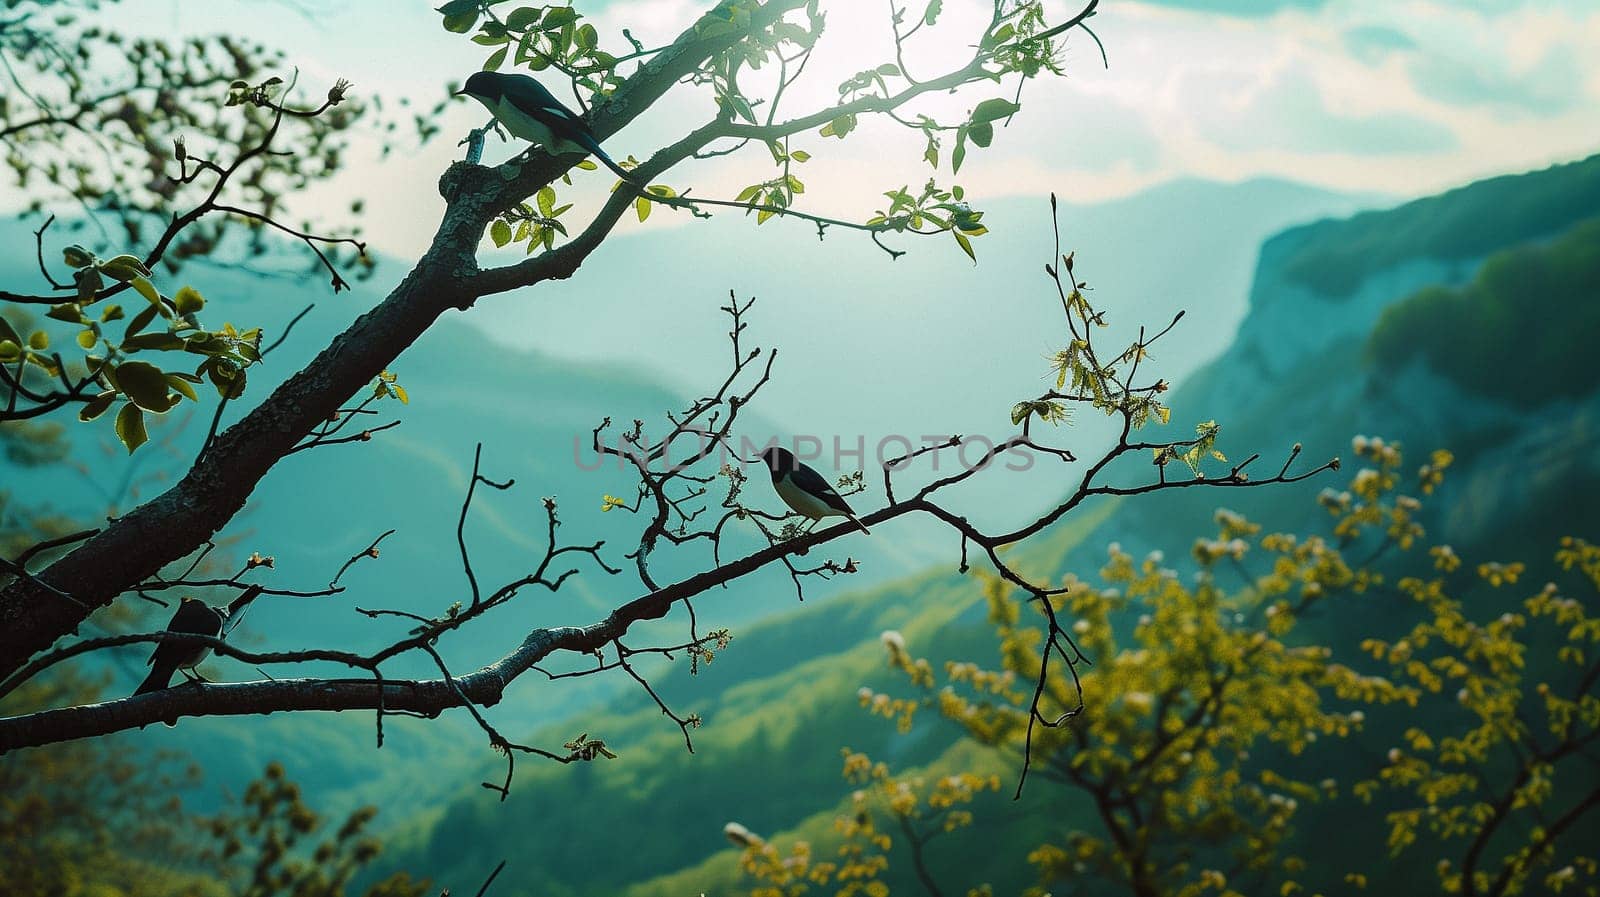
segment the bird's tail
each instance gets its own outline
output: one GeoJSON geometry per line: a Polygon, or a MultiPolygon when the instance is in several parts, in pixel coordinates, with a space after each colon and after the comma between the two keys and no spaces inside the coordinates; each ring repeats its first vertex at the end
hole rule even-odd
{"type": "Polygon", "coordinates": [[[602,149],[597,140],[588,134],[579,134],[577,140],[578,144],[597,158],[620,178],[628,183],[637,185],[638,179],[636,174],[623,168],[617,163],[602,149]]]}
{"type": "MultiPolygon", "coordinates": [[[[147,677],[135,691],[134,696],[163,690],[169,687],[174,670],[170,667],[156,666],[147,677]]],[[[164,725],[170,728],[176,726],[176,718],[167,718],[162,721],[164,725]]]]}
{"type": "Polygon", "coordinates": [[[162,666],[156,666],[132,695],[136,696],[164,689],[169,686],[174,669],[162,666]]]}
{"type": "Polygon", "coordinates": [[[848,518],[852,522],[865,534],[870,535],[870,531],[860,519],[853,514],[847,514],[848,518]]]}

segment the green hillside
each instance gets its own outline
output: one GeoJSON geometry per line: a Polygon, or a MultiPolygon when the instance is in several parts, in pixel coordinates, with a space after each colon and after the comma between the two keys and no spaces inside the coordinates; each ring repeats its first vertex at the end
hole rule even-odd
{"type": "Polygon", "coordinates": [[[1600,208],[1600,155],[1554,167],[1542,171],[1492,178],[1392,209],[1362,213],[1347,219],[1322,221],[1290,232],[1302,243],[1281,265],[1286,279],[1330,298],[1348,297],[1373,273],[1399,265],[1410,259],[1469,260],[1536,238],[1562,233],[1600,208]]]}
{"type": "Polygon", "coordinates": [[[1418,358],[1465,390],[1532,408],[1552,400],[1585,396],[1600,385],[1600,366],[1594,363],[1595,340],[1600,333],[1600,219],[1589,219],[1547,245],[1524,246],[1495,253],[1487,260],[1471,283],[1458,289],[1434,286],[1387,308],[1371,336],[1367,349],[1381,372],[1393,375],[1418,358]]]}

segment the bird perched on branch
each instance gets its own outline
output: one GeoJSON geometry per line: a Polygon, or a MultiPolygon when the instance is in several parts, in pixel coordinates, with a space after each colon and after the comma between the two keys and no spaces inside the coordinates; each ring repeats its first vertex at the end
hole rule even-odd
{"type": "MultiPolygon", "coordinates": [[[[226,624],[237,617],[261,592],[260,586],[251,586],[226,607],[213,607],[198,599],[184,595],[164,632],[189,635],[220,636],[226,624]]],[[[182,671],[187,678],[199,678],[193,671],[212,651],[210,646],[198,643],[164,640],[158,643],[147,662],[153,669],[133,694],[137,696],[169,687],[173,673],[182,671]]],[[[166,724],[171,727],[176,722],[168,720],[166,724]]]]}
{"type": "Polygon", "coordinates": [[[865,533],[870,534],[846,502],[820,473],[798,460],[795,455],[782,447],[772,446],[762,452],[761,457],[768,466],[775,491],[792,510],[810,519],[813,525],[821,519],[832,516],[845,516],[865,533]]]}
{"type": "Polygon", "coordinates": [[[585,119],[566,107],[535,79],[526,75],[479,71],[470,76],[456,95],[468,96],[481,102],[511,135],[541,146],[552,155],[580,152],[593,155],[625,181],[634,182],[635,176],[618,165],[601,147],[585,119]]]}

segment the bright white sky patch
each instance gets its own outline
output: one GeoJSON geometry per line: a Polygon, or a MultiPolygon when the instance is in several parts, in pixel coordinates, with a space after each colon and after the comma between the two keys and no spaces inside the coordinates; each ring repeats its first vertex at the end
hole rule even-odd
{"type": "MultiPolygon", "coordinates": [[[[1127,0],[1106,0],[1093,21],[1112,63],[1106,71],[1092,42],[1080,34],[1067,49],[1071,77],[1035,82],[1024,95],[1024,110],[987,150],[973,150],[958,180],[976,196],[1060,194],[1081,201],[1104,200],[1182,176],[1231,181],[1269,175],[1350,191],[1421,195],[1478,177],[1589,155],[1600,148],[1600,4],[1554,0],[1484,3],[1359,0],[1306,9],[1291,4],[1270,15],[1232,16],[1127,0]]],[[[427,5],[361,0],[349,3],[143,0],[110,8],[131,29],[167,33],[242,30],[287,48],[310,84],[342,74],[359,90],[410,98],[415,109],[432,107],[447,80],[460,80],[481,63],[485,50],[443,30],[427,5]]],[[[462,152],[454,142],[482,117],[478,108],[459,103],[448,112],[441,139],[379,160],[370,140],[336,184],[294,201],[297,214],[335,213],[359,195],[369,200],[365,222],[375,246],[410,255],[425,245],[438,218],[437,175],[462,152]]],[[[884,189],[927,179],[918,134],[872,125],[842,143],[812,135],[799,140],[817,156],[806,168],[808,209],[864,218],[884,189]]],[[[829,26],[808,83],[791,98],[794,112],[835,97],[840,79],[890,58],[883,3],[823,0],[829,26]]],[[[709,3],[690,0],[577,3],[618,44],[623,24],[645,43],[667,41],[709,3]]],[[[704,99],[692,95],[665,103],[606,144],[615,156],[645,155],[706,114],[704,99]]],[[[683,170],[671,182],[706,196],[721,196],[771,172],[763,148],[748,156],[683,170]]],[[[941,24],[909,59],[915,71],[931,71],[962,50],[961,24],[982,13],[980,0],[948,0],[941,24]]],[[[935,103],[960,112],[999,88],[935,103]]],[[[673,226],[687,216],[659,214],[648,226],[673,226]]],[[[515,150],[491,146],[491,162],[515,150]]]]}

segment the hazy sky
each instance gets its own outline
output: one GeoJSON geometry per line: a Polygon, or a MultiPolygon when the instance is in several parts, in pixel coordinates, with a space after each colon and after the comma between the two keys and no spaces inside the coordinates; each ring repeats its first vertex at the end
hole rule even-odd
{"type": "MultiPolygon", "coordinates": [[[[1022,112],[989,150],[972,154],[959,180],[978,195],[1040,194],[1052,189],[1083,202],[1124,195],[1154,183],[1186,176],[1232,181],[1271,175],[1344,190],[1420,195],[1479,177],[1587,155],[1600,147],[1600,9],[1592,0],[1350,0],[1168,0],[1162,3],[1105,0],[1093,22],[1110,56],[1105,70],[1091,41],[1074,37],[1068,52],[1070,78],[1031,85],[1022,112]]],[[[429,4],[378,0],[333,3],[320,0],[128,0],[117,14],[155,31],[242,30],[287,48],[311,84],[341,74],[365,90],[432,105],[446,81],[477,69],[484,49],[443,31],[429,4]]],[[[381,162],[366,156],[333,190],[320,192],[306,212],[360,193],[372,198],[366,225],[379,248],[411,254],[430,236],[438,200],[432,184],[449,159],[460,157],[454,140],[483,115],[460,103],[445,121],[448,138],[381,162]]],[[[916,136],[883,128],[842,143],[811,136],[807,202],[816,209],[863,217],[883,188],[926,177],[916,136]]],[[[883,60],[887,37],[883,4],[858,0],[822,0],[830,18],[809,91],[798,91],[793,102],[828,100],[843,75],[883,60]]],[[[609,36],[625,24],[643,41],[670,38],[708,4],[689,0],[575,2],[609,36]]],[[[611,139],[614,154],[646,154],[665,142],[680,116],[704,117],[703,99],[685,96],[611,139]]],[[[940,32],[910,57],[914,68],[929,72],[962,46],[955,33],[980,5],[976,0],[947,0],[940,32]]],[[[687,173],[702,196],[737,188],[770,170],[764,151],[687,173]]],[[[661,215],[646,226],[676,226],[684,217],[661,215]]],[[[967,109],[980,95],[952,103],[967,109]]]]}

